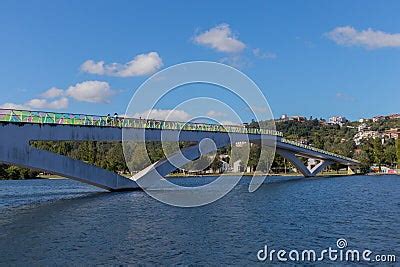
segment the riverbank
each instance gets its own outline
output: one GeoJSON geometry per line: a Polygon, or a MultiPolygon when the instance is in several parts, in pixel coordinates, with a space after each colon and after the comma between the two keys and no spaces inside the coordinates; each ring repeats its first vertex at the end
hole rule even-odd
{"type": "MultiPolygon", "coordinates": [[[[220,173],[198,174],[184,174],[180,173],[172,174],[167,175],[167,178],[181,178],[202,177],[225,176],[280,176],[303,176],[302,174],[293,172],[289,173],[279,173],[269,174],[256,172],[254,173],[220,173]]],[[[342,171],[336,172],[322,172],[317,176],[347,176],[349,175],[346,171],[342,171]]],[[[61,176],[55,175],[41,175],[36,178],[30,178],[33,179],[65,179],[67,178],[61,176]]],[[[127,174],[122,174],[122,176],[129,178],[132,176],[127,174]]]]}
{"type": "Polygon", "coordinates": [[[68,178],[61,176],[57,175],[53,175],[52,174],[48,175],[40,175],[36,178],[39,179],[51,179],[49,180],[56,179],[66,179],[68,178]]]}
{"type": "MultiPolygon", "coordinates": [[[[239,176],[237,175],[246,176],[293,176],[302,176],[302,174],[293,172],[287,173],[278,173],[268,174],[256,172],[249,173],[226,173],[218,174],[220,173],[200,174],[185,174],[179,173],[173,174],[169,174],[166,178],[182,178],[201,177],[224,176],[239,176]]],[[[44,179],[55,180],[60,179],[69,179],[58,175],[51,175],[53,174],[46,175],[42,174],[36,177],[16,179],[3,179],[6,180],[21,180],[44,179]]],[[[342,176],[361,175],[359,174],[349,174],[348,172],[343,170],[344,171],[325,171],[318,174],[317,176],[342,176]]],[[[387,175],[392,175],[394,174],[380,173],[368,173],[364,175],[382,176],[387,175]]],[[[127,174],[121,174],[129,179],[131,176],[127,174]]],[[[400,170],[397,171],[400,173],[400,170]]]]}

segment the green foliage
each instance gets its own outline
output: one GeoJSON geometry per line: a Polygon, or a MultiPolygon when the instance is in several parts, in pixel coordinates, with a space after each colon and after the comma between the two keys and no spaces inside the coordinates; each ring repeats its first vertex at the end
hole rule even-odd
{"type": "Polygon", "coordinates": [[[368,125],[371,126],[371,130],[376,131],[382,131],[387,130],[393,128],[398,128],[400,125],[400,119],[386,119],[388,120],[383,120],[375,122],[368,122],[368,125]]]}
{"type": "Polygon", "coordinates": [[[368,172],[370,167],[373,163],[372,159],[371,159],[370,155],[367,151],[363,150],[359,151],[361,152],[355,154],[355,159],[361,162],[361,164],[360,168],[363,173],[368,172]]]}
{"type": "Polygon", "coordinates": [[[374,163],[377,163],[379,167],[381,166],[384,161],[383,157],[384,155],[384,150],[382,142],[379,138],[375,138],[377,139],[373,139],[372,144],[373,142],[373,151],[374,163]]]}
{"type": "Polygon", "coordinates": [[[211,166],[210,166],[213,171],[213,172],[217,172],[217,170],[218,170],[222,167],[222,163],[219,159],[218,161],[218,157],[214,157],[214,160],[212,161],[211,166]]]}
{"type": "Polygon", "coordinates": [[[11,166],[3,164],[1,164],[0,167],[0,179],[23,179],[36,178],[39,173],[39,172],[25,168],[21,168],[16,166],[11,166]]]}
{"type": "Polygon", "coordinates": [[[397,168],[399,168],[400,170],[400,139],[397,139],[396,145],[397,149],[396,148],[397,152],[397,168]]]}
{"type": "Polygon", "coordinates": [[[385,145],[384,148],[383,157],[385,165],[386,164],[394,167],[397,163],[396,144],[395,140],[391,139],[392,140],[387,140],[385,145]]]}

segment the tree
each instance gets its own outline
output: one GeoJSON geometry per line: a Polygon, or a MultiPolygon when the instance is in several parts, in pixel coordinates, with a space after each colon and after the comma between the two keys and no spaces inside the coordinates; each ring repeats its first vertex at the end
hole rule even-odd
{"type": "Polygon", "coordinates": [[[400,170],[400,139],[398,139],[396,140],[397,152],[397,168],[399,168],[400,170]]]}
{"type": "Polygon", "coordinates": [[[248,166],[250,166],[252,170],[256,168],[258,164],[260,156],[260,151],[261,153],[260,146],[255,144],[250,147],[248,166]]]}
{"type": "Polygon", "coordinates": [[[8,175],[6,171],[7,165],[3,164],[0,164],[0,180],[3,179],[7,179],[7,177],[8,175]]]}
{"type": "Polygon", "coordinates": [[[217,156],[218,155],[216,155],[213,160],[211,164],[211,169],[214,171],[212,172],[217,172],[222,167],[222,163],[217,156]]]}
{"type": "Polygon", "coordinates": [[[384,162],[384,148],[382,142],[382,140],[378,138],[377,138],[373,140],[373,149],[374,161],[377,165],[378,163],[379,171],[381,171],[381,167],[383,162],[384,162]]]}
{"type": "Polygon", "coordinates": [[[19,172],[18,167],[14,166],[9,166],[6,170],[8,180],[9,179],[20,179],[21,177],[19,172]]]}
{"type": "Polygon", "coordinates": [[[372,162],[369,155],[366,151],[362,150],[360,152],[355,154],[355,159],[361,162],[361,166],[359,167],[361,172],[363,173],[367,173],[369,170],[372,163],[372,162]]]}
{"type": "Polygon", "coordinates": [[[395,144],[394,140],[389,140],[385,146],[384,149],[384,163],[389,165],[389,166],[393,167],[397,164],[396,159],[397,159],[396,154],[396,142],[395,144]]]}

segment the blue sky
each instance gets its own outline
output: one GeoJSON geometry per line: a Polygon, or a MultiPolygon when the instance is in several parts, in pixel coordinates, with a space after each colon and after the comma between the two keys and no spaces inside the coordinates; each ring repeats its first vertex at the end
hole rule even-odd
{"type": "MultiPolygon", "coordinates": [[[[324,117],[341,114],[353,119],[381,114],[400,113],[398,102],[400,98],[400,20],[398,16],[400,5],[399,1],[257,1],[236,3],[232,1],[54,1],[0,1],[0,86],[2,94],[0,104],[26,108],[102,114],[118,112],[123,114],[134,90],[154,72],[175,64],[195,60],[207,60],[221,62],[237,67],[255,81],[267,98],[275,117],[282,114],[324,117]]],[[[160,109],[171,109],[173,102],[164,101],[160,109]]],[[[185,92],[190,96],[190,85],[185,92]]]]}

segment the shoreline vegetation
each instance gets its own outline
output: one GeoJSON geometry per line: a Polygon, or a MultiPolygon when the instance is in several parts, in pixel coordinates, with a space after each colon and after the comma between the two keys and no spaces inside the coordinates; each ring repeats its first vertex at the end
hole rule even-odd
{"type": "MultiPolygon", "coordinates": [[[[178,174],[172,174],[167,176],[166,179],[173,178],[188,178],[195,177],[200,178],[204,177],[227,176],[242,176],[244,177],[255,176],[278,177],[276,176],[287,177],[301,177],[304,175],[294,172],[289,173],[276,173],[272,174],[258,173],[231,173],[199,174],[188,174],[190,175],[180,173],[178,174]]],[[[320,173],[316,176],[310,178],[321,177],[326,177],[349,176],[354,176],[361,175],[357,173],[351,174],[343,170],[338,172],[336,171],[325,171],[320,173]]],[[[35,177],[25,178],[25,180],[46,179],[52,180],[63,179],[69,179],[69,178],[61,176],[49,174],[41,174],[35,177]]],[[[400,177],[400,174],[376,173],[370,173],[364,175],[380,176],[389,175],[396,175],[400,177]]],[[[122,175],[128,178],[131,177],[128,175],[122,175]]],[[[400,169],[397,169],[398,173],[400,173],[400,169]]],[[[18,179],[8,179],[11,180],[20,180],[18,179]]]]}
{"type": "MultiPolygon", "coordinates": [[[[362,124],[358,122],[348,122],[340,126],[325,124],[322,120],[310,118],[304,121],[276,121],[276,130],[283,132],[286,139],[295,140],[308,145],[358,160],[361,164],[358,169],[358,173],[371,173],[371,166],[375,166],[379,169],[384,166],[394,169],[400,167],[400,139],[388,138],[368,138],[361,140],[360,144],[356,145],[354,139],[358,131],[357,128],[362,124]]],[[[140,144],[132,144],[131,151],[131,156],[125,159],[124,152],[121,142],[104,142],[84,141],[80,142],[66,141],[59,142],[49,141],[35,141],[30,144],[34,147],[52,152],[85,162],[116,173],[125,174],[142,170],[147,166],[165,157],[165,153],[163,149],[168,148],[168,144],[161,145],[157,142],[148,142],[144,145],[140,144]]],[[[230,146],[218,150],[216,155],[213,159],[202,157],[186,169],[190,170],[203,169],[195,165],[204,166],[205,161],[209,166],[208,170],[218,174],[205,174],[209,175],[220,175],[224,163],[234,162],[244,155],[229,155],[234,151],[230,146]]],[[[0,179],[20,179],[41,178],[39,171],[22,168],[12,165],[0,164],[0,179]]],[[[253,143],[247,152],[249,156],[248,161],[249,170],[255,171],[255,166],[260,166],[256,171],[266,172],[269,160],[260,158],[260,147],[253,143]]],[[[300,175],[293,172],[295,168],[286,160],[276,154],[271,167],[272,175],[300,175]]],[[[370,130],[381,132],[400,126],[400,119],[390,119],[376,122],[366,122],[370,130]]],[[[336,175],[344,167],[334,163],[321,175],[336,175]]],[[[195,173],[187,175],[180,173],[172,173],[169,177],[201,176],[205,173],[195,173]]],[[[263,122],[258,123],[253,121],[246,127],[263,127],[263,122]]],[[[178,146],[182,148],[192,145],[192,143],[182,143],[178,146]]],[[[171,145],[169,153],[174,152],[177,146],[171,145]]],[[[307,159],[302,157],[303,162],[307,164],[307,159]]],[[[229,172],[222,175],[235,175],[229,172]]],[[[251,175],[251,172],[244,175],[251,175]]]]}

